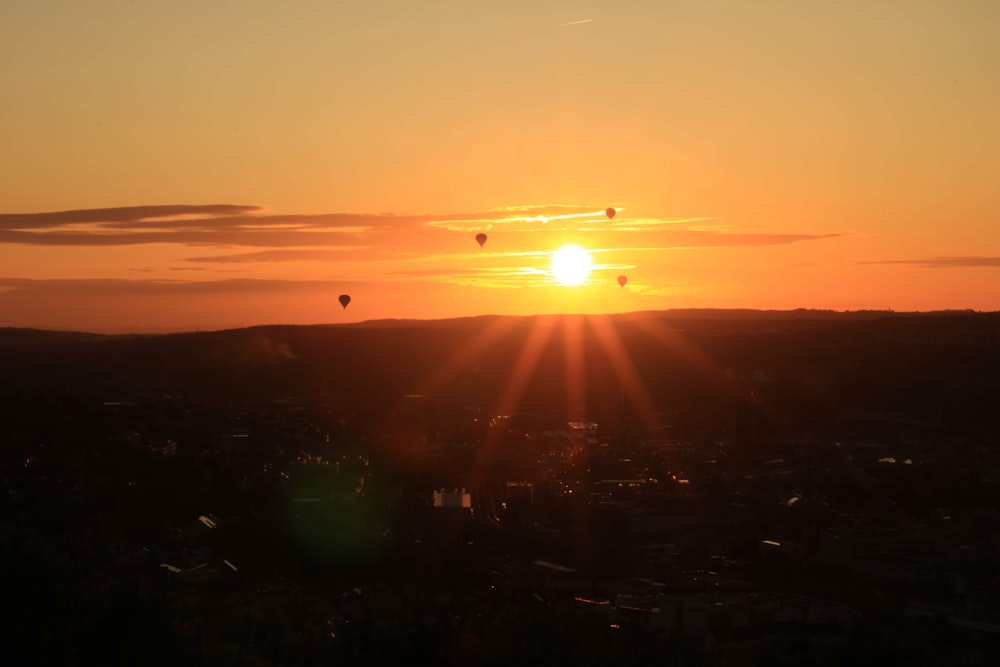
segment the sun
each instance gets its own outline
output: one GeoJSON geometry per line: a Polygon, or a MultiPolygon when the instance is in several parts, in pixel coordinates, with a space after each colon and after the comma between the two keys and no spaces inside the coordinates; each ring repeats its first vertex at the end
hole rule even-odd
{"type": "Polygon", "coordinates": [[[585,281],[592,268],[591,258],[587,251],[579,246],[569,245],[561,248],[553,253],[551,268],[552,274],[560,284],[571,286],[579,285],[585,281]]]}

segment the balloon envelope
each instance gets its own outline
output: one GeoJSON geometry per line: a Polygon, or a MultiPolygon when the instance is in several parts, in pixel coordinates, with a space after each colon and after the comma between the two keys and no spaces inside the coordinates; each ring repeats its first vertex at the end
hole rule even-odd
{"type": "Polygon", "coordinates": [[[345,310],[351,300],[350,296],[346,294],[343,294],[338,297],[339,302],[345,310]]]}
{"type": "Polygon", "coordinates": [[[487,235],[484,233],[478,233],[475,238],[480,247],[484,247],[483,246],[487,240],[487,235]]]}
{"type": "Polygon", "coordinates": [[[620,275],[617,279],[618,284],[622,287],[624,287],[627,282],[628,278],[624,275],[620,275]]]}
{"type": "Polygon", "coordinates": [[[605,210],[606,215],[609,219],[613,219],[616,213],[615,209],[610,207],[605,210]]]}

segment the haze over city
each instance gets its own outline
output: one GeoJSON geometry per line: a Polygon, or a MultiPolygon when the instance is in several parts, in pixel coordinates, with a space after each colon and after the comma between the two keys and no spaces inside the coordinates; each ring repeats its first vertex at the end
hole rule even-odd
{"type": "Polygon", "coordinates": [[[994,195],[1000,169],[999,5],[985,0],[950,2],[537,2],[471,3],[189,2],[101,2],[6,2],[0,9],[0,119],[4,135],[0,182],[0,325],[99,331],[171,331],[281,323],[327,323],[389,318],[440,318],[483,314],[608,313],[676,308],[999,310],[1000,200],[994,195]],[[593,266],[580,285],[567,285],[552,273],[552,254],[569,244],[585,248],[593,266]],[[353,296],[346,310],[336,301],[340,293],[353,296]]]}

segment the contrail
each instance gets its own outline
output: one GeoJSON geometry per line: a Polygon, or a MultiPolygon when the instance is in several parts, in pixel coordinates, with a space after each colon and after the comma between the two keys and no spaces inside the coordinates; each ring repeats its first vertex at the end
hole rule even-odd
{"type": "Polygon", "coordinates": [[[593,19],[585,19],[581,20],[573,21],[562,24],[559,24],[555,27],[564,27],[581,24],[592,22],[595,20],[593,19]]]}

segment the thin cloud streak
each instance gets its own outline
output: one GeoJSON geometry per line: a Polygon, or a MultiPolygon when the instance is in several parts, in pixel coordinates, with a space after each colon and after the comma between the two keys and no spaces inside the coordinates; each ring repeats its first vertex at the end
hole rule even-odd
{"type": "Polygon", "coordinates": [[[770,245],[782,245],[806,241],[811,241],[842,237],[845,233],[811,234],[797,234],[783,233],[779,234],[763,233],[732,233],[692,230],[661,232],[666,240],[673,239],[672,245],[676,248],[685,247],[763,246],[770,245]]]}
{"type": "Polygon", "coordinates": [[[194,206],[171,205],[82,210],[27,214],[0,214],[0,243],[51,246],[105,246],[158,243],[175,243],[187,245],[286,246],[330,242],[330,238],[318,234],[352,234],[360,238],[391,229],[418,226],[448,230],[471,231],[514,222],[536,225],[551,220],[564,220],[595,215],[590,207],[572,207],[565,205],[545,205],[533,208],[519,206],[515,215],[509,210],[443,215],[419,214],[372,214],[338,213],[302,215],[249,215],[265,209],[254,206],[230,205],[194,206]]]}
{"type": "MultiPolygon", "coordinates": [[[[809,234],[725,233],[689,230],[674,230],[676,231],[650,232],[663,245],[636,246],[587,249],[589,253],[636,251],[661,251],[716,247],[742,247],[784,245],[801,242],[814,241],[847,236],[847,233],[809,234]]],[[[630,239],[643,232],[630,232],[630,239]]]]}
{"type": "Polygon", "coordinates": [[[629,282],[626,288],[632,293],[641,296],[648,297],[674,296],[684,293],[694,293],[693,289],[681,289],[675,286],[653,286],[640,283],[629,282]]]}
{"type": "Polygon", "coordinates": [[[537,251],[519,251],[485,252],[449,253],[450,254],[441,253],[430,255],[414,253],[412,257],[405,258],[409,261],[418,261],[422,262],[448,260],[481,259],[524,257],[550,257],[556,250],[539,250],[537,251]]]}
{"type": "MultiPolygon", "coordinates": [[[[455,220],[479,220],[486,221],[504,218],[503,212],[471,213],[441,215],[384,213],[380,214],[356,213],[294,214],[258,215],[265,208],[257,206],[227,205],[195,206],[185,205],[147,206],[20,214],[0,213],[0,229],[9,230],[50,229],[69,226],[90,225],[87,229],[131,229],[216,230],[233,227],[266,226],[324,228],[350,226],[373,227],[455,220]]],[[[536,215],[543,215],[550,207],[540,208],[536,215]]]]}
{"type": "Polygon", "coordinates": [[[249,215],[160,221],[146,220],[131,222],[110,222],[101,224],[99,228],[108,229],[158,229],[215,231],[231,229],[242,230],[262,230],[273,229],[296,230],[321,230],[333,228],[363,230],[377,229],[403,224],[424,223],[433,217],[421,215],[363,214],[347,213],[333,213],[329,214],[289,214],[254,216],[249,215]]]}
{"type": "Polygon", "coordinates": [[[358,245],[354,246],[327,247],[322,250],[303,250],[295,249],[267,250],[227,255],[220,255],[193,257],[186,257],[183,261],[197,263],[246,263],[269,262],[324,261],[343,259],[345,254],[354,251],[371,251],[371,246],[358,245]]]}
{"type": "Polygon", "coordinates": [[[462,286],[471,286],[487,288],[523,288],[549,283],[549,270],[543,268],[522,266],[520,267],[489,267],[460,270],[436,269],[432,268],[394,271],[385,274],[398,278],[462,286]]]}
{"type": "Polygon", "coordinates": [[[453,270],[432,268],[424,269],[401,270],[388,272],[384,275],[395,276],[403,278],[440,278],[463,277],[483,277],[487,276],[500,277],[509,277],[548,274],[548,269],[533,267],[520,266],[518,267],[488,267],[453,270]]]}
{"type": "Polygon", "coordinates": [[[1000,268],[1000,256],[952,256],[950,257],[932,257],[913,259],[867,261],[858,263],[865,265],[899,265],[914,268],[945,269],[952,268],[1000,268]]]}
{"type": "Polygon", "coordinates": [[[225,215],[241,215],[265,210],[261,207],[256,206],[221,204],[212,205],[154,205],[93,209],[86,209],[20,214],[0,214],[0,229],[37,229],[84,223],[136,222],[152,218],[160,219],[194,215],[210,216],[225,215]]]}
{"type": "Polygon", "coordinates": [[[443,218],[429,222],[430,226],[449,231],[464,232],[487,231],[504,226],[518,228],[508,231],[556,231],[552,228],[546,226],[553,222],[593,219],[595,223],[606,217],[603,210],[598,211],[588,207],[560,205],[554,207],[550,205],[533,209],[522,207],[501,210],[493,217],[488,215],[470,216],[466,219],[455,217],[443,218]],[[567,208],[578,212],[563,212],[567,208]],[[546,229],[539,229],[538,225],[544,225],[546,229]]]}
{"type": "Polygon", "coordinates": [[[567,23],[559,24],[555,27],[565,27],[579,25],[594,22],[594,19],[582,19],[580,20],[572,21],[567,23]]]}
{"type": "MultiPolygon", "coordinates": [[[[425,233],[469,232],[497,228],[509,237],[518,233],[598,232],[611,233],[628,231],[633,239],[640,233],[656,240],[649,248],[775,245],[837,237],[843,234],[787,234],[753,233],[684,228],[690,222],[704,223],[709,218],[643,218],[610,223],[602,211],[592,207],[548,204],[535,207],[513,207],[473,214],[434,215],[426,214],[369,214],[341,213],[298,215],[258,215],[249,213],[265,210],[259,206],[227,205],[188,206],[184,205],[127,207],[30,214],[0,214],[0,243],[25,245],[94,247],[151,244],[176,244],[192,246],[287,248],[298,246],[373,246],[379,235],[404,229],[423,229],[425,233]]],[[[214,260],[218,261],[256,261],[248,256],[214,260]]],[[[291,261],[288,253],[283,260],[257,255],[263,261],[291,261]]],[[[405,256],[407,249],[395,249],[394,254],[405,256]]],[[[213,261],[194,257],[190,261],[213,261]]]]}
{"type": "Polygon", "coordinates": [[[155,244],[175,244],[193,246],[227,246],[282,247],[301,246],[307,242],[316,245],[341,245],[346,236],[365,237],[355,231],[304,232],[292,230],[249,230],[214,232],[192,231],[177,232],[173,231],[128,233],[50,232],[41,233],[0,230],[0,244],[17,244],[21,245],[95,247],[155,244]]]}
{"type": "Polygon", "coordinates": [[[175,279],[37,279],[0,278],[0,294],[50,295],[55,294],[79,296],[144,296],[164,294],[228,294],[235,295],[265,292],[286,292],[304,289],[328,290],[352,284],[341,280],[234,279],[200,281],[175,279]]]}
{"type": "MultiPolygon", "coordinates": [[[[649,231],[656,228],[710,222],[714,218],[700,217],[692,217],[690,218],[668,218],[664,219],[652,218],[641,218],[620,220],[612,222],[608,225],[608,229],[618,231],[649,231]]],[[[719,231],[707,229],[702,230],[700,226],[698,227],[688,227],[688,229],[699,231],[719,231]]]]}

